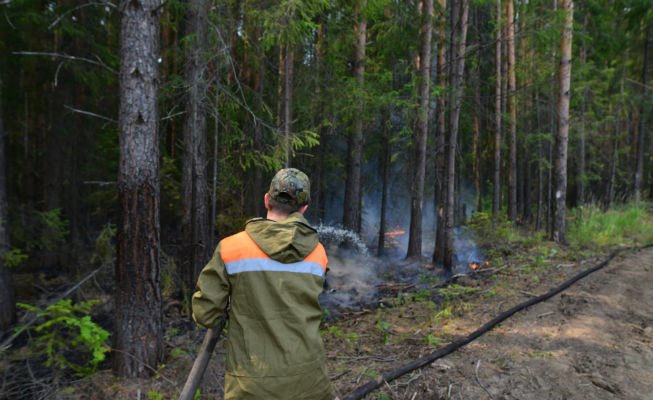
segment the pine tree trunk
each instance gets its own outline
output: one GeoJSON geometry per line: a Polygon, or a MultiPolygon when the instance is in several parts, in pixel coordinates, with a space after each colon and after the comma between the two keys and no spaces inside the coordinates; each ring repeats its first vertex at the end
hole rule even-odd
{"type": "MultiPolygon", "coordinates": [[[[544,156],[543,140],[538,137],[537,146],[537,194],[536,217],[535,226],[538,231],[542,229],[542,218],[544,203],[544,172],[542,167],[544,156]]],[[[542,126],[539,102],[539,92],[535,89],[535,110],[537,122],[536,121],[537,128],[537,132],[541,132],[542,126]]]]}
{"type": "MultiPolygon", "coordinates": [[[[576,204],[581,207],[586,201],[585,187],[586,173],[586,115],[588,110],[587,103],[588,90],[586,88],[582,94],[581,107],[581,112],[580,125],[578,135],[578,146],[577,150],[578,164],[578,170],[576,176],[577,193],[576,198],[576,204]]],[[[583,69],[587,63],[587,46],[583,37],[580,55],[580,62],[583,69]]],[[[588,17],[586,14],[583,25],[584,29],[587,27],[588,17]]]]}
{"type": "Polygon", "coordinates": [[[412,185],[411,208],[411,217],[407,257],[421,257],[422,249],[422,223],[424,188],[426,168],[426,150],[429,116],[430,94],[431,47],[433,8],[433,0],[421,0],[423,22],[421,35],[420,68],[419,74],[420,78],[419,88],[420,94],[420,101],[418,113],[418,122],[413,137],[414,171],[412,185]]]}
{"type": "MultiPolygon", "coordinates": [[[[381,205],[378,243],[377,256],[382,257],[385,252],[385,238],[386,224],[387,202],[389,181],[390,161],[390,135],[386,128],[384,128],[383,143],[383,152],[381,162],[382,185],[381,192],[381,205]]],[[[385,127],[385,120],[384,125],[385,127]]]]}
{"type": "Polygon", "coordinates": [[[455,204],[456,152],[458,137],[459,120],[462,98],[462,94],[466,43],[469,9],[469,0],[456,0],[453,5],[457,18],[457,23],[451,26],[457,27],[454,41],[452,59],[454,64],[452,78],[450,127],[449,144],[447,154],[447,190],[445,233],[444,268],[449,271],[453,268],[454,256],[454,228],[455,204]]]}
{"type": "Polygon", "coordinates": [[[507,55],[507,97],[507,106],[509,118],[509,161],[508,184],[509,193],[508,200],[508,216],[510,221],[515,222],[517,218],[517,154],[516,99],[515,52],[515,41],[514,0],[505,0],[506,8],[506,25],[507,35],[506,39],[507,55]]]}
{"type": "Polygon", "coordinates": [[[207,123],[206,105],[208,80],[207,73],[207,40],[209,4],[208,0],[191,0],[188,5],[188,11],[186,25],[188,41],[186,51],[185,77],[188,90],[183,136],[184,142],[182,186],[183,200],[182,230],[183,250],[181,264],[185,294],[190,301],[199,273],[211,256],[209,225],[209,209],[207,162],[208,158],[207,123]]]}
{"type": "Polygon", "coordinates": [[[159,278],[160,229],[159,224],[159,187],[158,112],[157,101],[159,78],[159,16],[160,2],[152,0],[125,0],[120,3],[121,19],[120,56],[121,60],[119,80],[120,90],[120,109],[119,118],[120,140],[120,167],[118,181],[118,192],[120,207],[117,247],[115,310],[115,328],[113,352],[113,370],[118,376],[136,377],[149,376],[162,359],[163,351],[161,301],[159,278]]]}
{"type": "Polygon", "coordinates": [[[558,243],[564,243],[566,238],[566,214],[565,210],[567,189],[567,160],[569,124],[569,108],[571,84],[571,65],[573,26],[573,0],[562,0],[561,8],[565,13],[565,21],[561,40],[560,49],[559,89],[558,102],[558,128],[556,138],[554,185],[555,189],[553,233],[551,238],[558,243]]]}
{"type": "Polygon", "coordinates": [[[619,127],[620,121],[616,120],[610,130],[611,137],[610,158],[608,165],[608,174],[607,187],[605,201],[605,208],[607,209],[611,208],[615,200],[615,194],[616,176],[618,160],[618,143],[619,127]]]}
{"type": "Polygon", "coordinates": [[[312,184],[311,203],[311,208],[314,214],[320,222],[323,218],[324,202],[324,176],[325,170],[324,166],[326,142],[326,128],[323,123],[324,116],[323,109],[322,81],[322,66],[325,54],[325,45],[324,41],[325,29],[325,25],[324,21],[320,20],[316,33],[315,54],[315,93],[314,108],[311,114],[312,121],[311,126],[317,126],[320,144],[315,148],[315,159],[313,166],[311,177],[312,184]]]}
{"type": "MultiPolygon", "coordinates": [[[[433,260],[434,263],[444,263],[444,230],[445,222],[444,207],[446,200],[445,170],[446,154],[446,96],[442,92],[437,98],[436,150],[435,159],[435,181],[434,208],[437,212],[435,229],[436,233],[433,260]]],[[[439,9],[441,17],[438,24],[437,77],[439,86],[443,89],[447,87],[448,76],[445,71],[446,65],[446,16],[446,0],[439,0],[439,9]]]]}
{"type": "Polygon", "coordinates": [[[492,210],[495,224],[501,209],[501,157],[502,135],[502,108],[501,104],[502,100],[502,34],[501,17],[502,13],[501,0],[497,0],[496,16],[495,59],[496,78],[495,85],[495,127],[494,160],[493,197],[492,210]]]}
{"type": "Polygon", "coordinates": [[[15,309],[14,290],[11,273],[5,264],[4,259],[5,252],[10,248],[7,220],[8,212],[8,204],[6,178],[7,177],[6,164],[5,138],[2,97],[2,81],[0,78],[0,337],[15,321],[16,314],[15,309]]]}
{"type": "MultiPolygon", "coordinates": [[[[363,125],[362,114],[364,105],[361,93],[357,93],[355,106],[357,110],[354,123],[353,130],[349,136],[348,147],[347,172],[345,187],[343,221],[345,227],[360,234],[361,226],[361,210],[362,188],[361,182],[363,139],[363,125]]],[[[363,90],[365,66],[364,64],[365,58],[367,31],[367,22],[363,10],[366,6],[366,0],[359,0],[355,7],[355,24],[354,28],[355,40],[353,74],[356,79],[359,91],[363,90]]]]}
{"type": "Polygon", "coordinates": [[[294,70],[294,50],[291,43],[286,43],[285,60],[284,66],[285,70],[284,79],[284,97],[283,102],[284,106],[283,111],[283,131],[286,147],[286,154],[285,167],[289,168],[291,165],[293,153],[292,148],[292,139],[291,135],[292,129],[292,104],[293,92],[294,70]]]}
{"type": "MultiPolygon", "coordinates": [[[[546,228],[550,238],[553,234],[554,203],[553,205],[553,180],[554,146],[547,141],[546,146],[548,160],[546,184],[547,182],[546,209],[546,228]]],[[[559,86],[559,79],[556,79],[554,71],[559,62],[556,49],[553,49],[552,54],[551,80],[549,108],[549,117],[550,129],[553,142],[555,140],[557,129],[557,110],[554,101],[557,95],[556,84],[559,86]]],[[[558,0],[553,0],[553,11],[558,12],[558,0]]]]}
{"type": "Polygon", "coordinates": [[[292,106],[292,92],[293,88],[292,84],[293,78],[294,56],[294,51],[290,42],[279,46],[279,75],[278,98],[279,99],[277,111],[278,111],[278,130],[283,144],[284,154],[284,164],[285,168],[290,167],[292,155],[291,142],[292,106]]]}
{"type": "MultiPolygon", "coordinates": [[[[481,125],[482,115],[481,92],[481,73],[482,53],[479,49],[474,70],[474,99],[473,124],[473,170],[475,194],[475,207],[478,212],[482,210],[481,166],[482,161],[481,144],[481,125]]],[[[480,8],[476,8],[474,24],[478,33],[477,45],[480,50],[482,43],[480,22],[481,16],[481,12],[480,8]]]]}
{"type": "Polygon", "coordinates": [[[647,97],[648,91],[648,58],[650,35],[651,26],[649,25],[646,29],[644,43],[643,65],[641,81],[641,93],[642,97],[640,101],[639,123],[637,148],[636,165],[634,180],[634,198],[635,202],[639,202],[641,199],[642,185],[644,169],[644,155],[645,137],[647,133],[647,129],[648,107],[646,107],[648,99],[647,97]]]}
{"type": "MultiPolygon", "coordinates": [[[[254,215],[263,217],[265,212],[262,199],[267,191],[263,176],[263,172],[261,168],[254,168],[254,181],[252,186],[254,191],[254,203],[253,205],[254,215]]],[[[265,88],[265,73],[264,52],[260,49],[258,54],[259,60],[256,76],[257,76],[254,89],[256,93],[256,105],[259,115],[263,115],[265,108],[263,97],[265,88]]],[[[253,119],[253,144],[255,151],[261,154],[265,151],[265,143],[263,131],[263,123],[257,119],[253,119]]],[[[257,33],[257,38],[261,37],[260,29],[257,33]]]]}

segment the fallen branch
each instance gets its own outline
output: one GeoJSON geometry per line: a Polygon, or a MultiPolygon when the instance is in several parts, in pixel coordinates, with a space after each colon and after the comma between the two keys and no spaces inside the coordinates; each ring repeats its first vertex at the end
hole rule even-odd
{"type": "MultiPolygon", "coordinates": [[[[535,304],[549,299],[563,291],[590,274],[603,268],[620,253],[627,250],[633,250],[633,248],[623,248],[615,251],[599,264],[580,273],[544,294],[521,303],[500,314],[469,335],[451,343],[445,347],[441,348],[434,352],[407,364],[393,371],[388,372],[361,386],[345,397],[344,400],[357,400],[383,385],[383,384],[429,364],[436,360],[445,356],[470,343],[486,333],[513,315],[535,304]]],[[[642,250],[646,248],[653,247],[652,243],[634,250],[642,250]]]]}

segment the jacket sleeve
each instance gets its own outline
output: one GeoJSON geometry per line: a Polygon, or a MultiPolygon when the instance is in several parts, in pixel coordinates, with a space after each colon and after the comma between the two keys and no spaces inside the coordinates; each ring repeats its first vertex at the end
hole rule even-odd
{"type": "Polygon", "coordinates": [[[230,291],[230,285],[225,268],[225,266],[220,254],[220,245],[218,245],[213,257],[200,273],[195,292],[192,297],[192,317],[198,324],[208,328],[215,327],[228,306],[230,291]]]}

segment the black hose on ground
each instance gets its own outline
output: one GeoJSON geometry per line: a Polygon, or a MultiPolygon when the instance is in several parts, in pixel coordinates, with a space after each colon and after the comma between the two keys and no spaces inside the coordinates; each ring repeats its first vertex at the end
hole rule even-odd
{"type": "Polygon", "coordinates": [[[393,371],[388,372],[365,384],[359,387],[345,397],[344,400],[357,400],[362,398],[385,383],[393,380],[417,369],[426,366],[434,361],[451,353],[475,340],[518,312],[543,301],[547,300],[565,290],[583,278],[603,268],[620,253],[627,250],[636,250],[640,251],[653,246],[653,243],[645,246],[637,248],[627,248],[619,249],[610,254],[605,260],[595,266],[583,271],[546,293],[514,306],[508,310],[503,312],[466,337],[459,339],[440,349],[421,358],[407,364],[393,371]]]}

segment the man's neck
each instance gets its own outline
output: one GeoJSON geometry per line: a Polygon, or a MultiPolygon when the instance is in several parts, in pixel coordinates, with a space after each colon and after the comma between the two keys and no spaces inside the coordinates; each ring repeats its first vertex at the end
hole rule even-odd
{"type": "Polygon", "coordinates": [[[266,218],[266,219],[274,221],[280,221],[287,218],[290,215],[288,214],[279,213],[272,211],[268,211],[266,218]]]}

